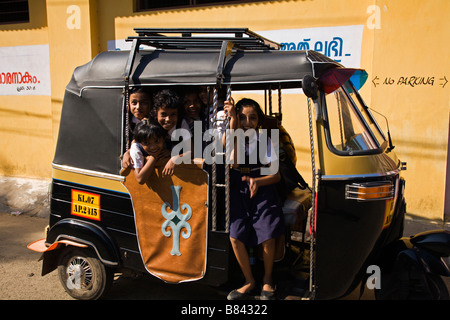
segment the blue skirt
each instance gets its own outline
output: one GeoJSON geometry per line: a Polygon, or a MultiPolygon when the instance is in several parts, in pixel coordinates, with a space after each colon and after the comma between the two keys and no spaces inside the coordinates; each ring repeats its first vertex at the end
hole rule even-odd
{"type": "Polygon", "coordinates": [[[230,173],[230,237],[241,241],[248,246],[255,246],[267,240],[277,238],[284,233],[285,229],[284,218],[281,207],[275,184],[260,187],[255,195],[251,199],[248,181],[242,181],[242,176],[256,177],[260,176],[260,170],[256,170],[245,174],[231,168],[230,173]]]}

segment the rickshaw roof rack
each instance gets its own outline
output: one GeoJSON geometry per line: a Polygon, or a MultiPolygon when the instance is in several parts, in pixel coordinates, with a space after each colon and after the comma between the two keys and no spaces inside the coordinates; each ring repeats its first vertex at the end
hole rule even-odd
{"type": "Polygon", "coordinates": [[[142,44],[148,45],[160,49],[220,49],[224,41],[232,42],[235,48],[243,50],[277,50],[281,49],[282,45],[263,37],[247,28],[136,28],[134,29],[138,36],[127,37],[127,41],[132,41],[136,39],[142,44]]]}

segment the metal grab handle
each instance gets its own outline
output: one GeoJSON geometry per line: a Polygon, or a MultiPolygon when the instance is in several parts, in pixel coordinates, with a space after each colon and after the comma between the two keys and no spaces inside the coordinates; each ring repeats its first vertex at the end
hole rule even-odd
{"type": "MultiPolygon", "coordinates": [[[[229,233],[230,217],[230,165],[229,161],[231,157],[228,157],[232,148],[230,139],[225,136],[225,148],[224,153],[218,153],[216,149],[218,143],[222,142],[214,140],[218,137],[217,127],[218,99],[218,95],[217,88],[214,88],[213,105],[213,121],[214,139],[213,152],[214,158],[212,164],[212,213],[212,230],[217,231],[217,187],[225,187],[225,231],[229,233]],[[221,156],[225,154],[225,184],[217,184],[217,156],[221,156]]],[[[225,135],[229,134],[230,124],[230,120],[227,114],[225,121],[226,127],[225,135]]],[[[231,86],[228,84],[227,91],[227,95],[226,99],[229,100],[231,96],[231,86]]]]}
{"type": "Polygon", "coordinates": [[[311,232],[310,239],[310,269],[309,292],[313,300],[316,292],[315,262],[316,236],[315,228],[316,210],[317,210],[315,200],[316,196],[317,180],[319,176],[318,172],[316,170],[315,154],[314,145],[313,127],[312,116],[311,98],[308,97],[308,119],[309,123],[310,145],[311,152],[312,172],[313,175],[312,180],[312,202],[310,220],[310,228],[311,232]]]}
{"type": "Polygon", "coordinates": [[[217,230],[217,178],[216,155],[217,157],[216,150],[216,146],[217,140],[216,142],[217,127],[218,97],[218,93],[216,87],[214,87],[213,96],[213,115],[212,119],[213,123],[213,129],[214,135],[213,142],[213,156],[214,158],[212,164],[212,196],[211,194],[212,200],[212,230],[215,231],[217,230]]]}
{"type": "MultiPolygon", "coordinates": [[[[231,140],[226,136],[226,140],[225,150],[226,158],[225,169],[225,231],[229,233],[230,215],[230,162],[232,158],[231,155],[227,160],[227,158],[233,150],[233,146],[231,144],[231,140]]],[[[226,134],[227,136],[230,132],[230,118],[228,114],[226,116],[226,134]]],[[[226,100],[229,101],[231,97],[231,85],[227,85],[227,93],[226,100]]]]}

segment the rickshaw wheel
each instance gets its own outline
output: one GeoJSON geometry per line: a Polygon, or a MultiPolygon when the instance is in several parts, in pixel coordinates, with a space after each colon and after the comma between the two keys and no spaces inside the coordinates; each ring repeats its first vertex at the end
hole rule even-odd
{"type": "Polygon", "coordinates": [[[67,251],[61,255],[58,265],[58,272],[60,280],[66,292],[75,299],[86,300],[93,300],[98,299],[105,295],[111,286],[113,281],[114,274],[111,269],[105,267],[97,257],[89,250],[71,247],[67,247],[67,251]]]}

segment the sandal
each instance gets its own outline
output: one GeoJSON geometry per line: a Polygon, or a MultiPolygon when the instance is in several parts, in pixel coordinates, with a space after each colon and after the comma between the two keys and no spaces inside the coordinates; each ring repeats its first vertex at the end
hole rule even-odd
{"type": "Polygon", "coordinates": [[[251,289],[243,293],[238,291],[238,289],[235,289],[230,292],[227,297],[227,300],[249,300],[252,295],[254,292],[255,288],[251,288],[251,289]]]}
{"type": "Polygon", "coordinates": [[[236,289],[234,289],[228,294],[227,299],[228,300],[247,300],[249,295],[247,292],[242,293],[240,292],[236,289]]]}
{"type": "Polygon", "coordinates": [[[267,291],[262,289],[261,292],[260,296],[260,300],[276,300],[276,287],[274,291],[267,291]]]}

